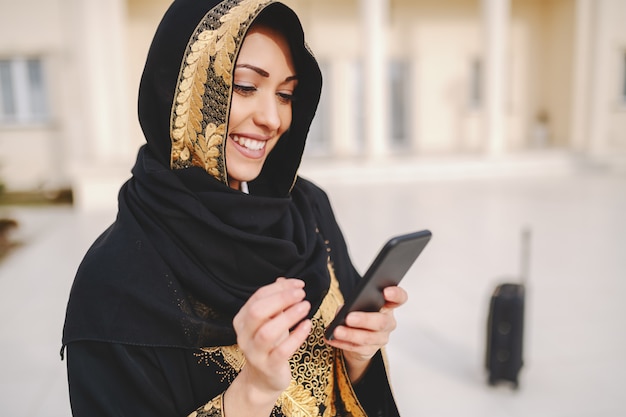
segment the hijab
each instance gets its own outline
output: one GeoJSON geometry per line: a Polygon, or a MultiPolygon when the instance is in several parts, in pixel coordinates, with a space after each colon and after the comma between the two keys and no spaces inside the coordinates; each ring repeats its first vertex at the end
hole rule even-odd
{"type": "Polygon", "coordinates": [[[269,0],[175,0],[162,19],[150,47],[140,85],[138,105],[139,119],[146,141],[140,149],[130,178],[119,191],[117,219],[94,243],[81,262],[70,294],[63,337],[63,345],[79,340],[92,340],[153,346],[204,347],[234,344],[237,340],[232,325],[232,318],[255,291],[281,277],[295,277],[304,280],[312,316],[319,306],[330,285],[327,248],[318,228],[319,215],[304,184],[296,179],[307,134],[317,106],[321,90],[321,75],[319,67],[305,42],[302,27],[295,13],[285,5],[269,0]],[[225,152],[235,63],[246,33],[253,23],[259,22],[281,31],[288,41],[298,78],[292,110],[292,123],[267,158],[258,178],[248,183],[249,194],[229,188],[225,152]]]}

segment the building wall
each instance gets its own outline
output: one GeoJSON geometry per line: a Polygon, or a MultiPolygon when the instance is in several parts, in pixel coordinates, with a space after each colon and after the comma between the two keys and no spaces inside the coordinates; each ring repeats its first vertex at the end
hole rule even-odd
{"type": "Polygon", "coordinates": [[[128,34],[127,45],[129,53],[127,63],[127,74],[129,87],[127,96],[128,106],[132,111],[130,127],[130,136],[133,146],[138,147],[145,143],[137,117],[137,100],[141,76],[152,38],[163,15],[171,3],[171,0],[126,0],[127,26],[128,34]]]}
{"type": "Polygon", "coordinates": [[[53,0],[42,2],[38,0],[26,0],[18,2],[0,0],[0,59],[31,58],[41,59],[46,85],[50,86],[47,92],[47,101],[46,106],[49,110],[49,117],[45,120],[32,124],[22,124],[18,123],[0,124],[0,181],[6,185],[7,189],[44,187],[64,180],[66,176],[63,171],[62,159],[66,145],[64,139],[68,130],[63,115],[72,110],[68,105],[68,94],[61,86],[66,82],[63,70],[68,61],[68,51],[66,47],[66,34],[63,29],[60,0],[53,0]]]}
{"type": "MultiPolygon", "coordinates": [[[[471,66],[484,58],[480,0],[451,0],[445,1],[413,0],[390,1],[388,56],[392,59],[403,59],[410,63],[411,70],[410,95],[410,141],[415,152],[421,154],[477,153],[486,149],[482,107],[471,101],[471,66]]],[[[509,151],[545,146],[569,147],[571,70],[573,59],[574,2],[570,0],[518,0],[512,2],[509,30],[510,34],[508,99],[507,108],[507,147],[509,151]],[[545,114],[548,120],[549,137],[544,142],[538,139],[536,133],[537,117],[545,114]]],[[[327,80],[332,85],[347,85],[332,79],[343,72],[332,67],[353,64],[361,59],[368,47],[362,44],[359,1],[345,1],[338,5],[334,2],[324,1],[309,2],[301,0],[290,2],[302,17],[310,43],[318,58],[329,65],[327,80]]],[[[354,109],[333,110],[334,125],[355,124],[348,118],[356,113],[354,109]]],[[[334,135],[355,135],[356,128],[331,128],[334,135]]],[[[355,100],[345,104],[345,96],[356,96],[347,89],[344,96],[343,106],[356,106],[355,100]]]]}
{"type": "Polygon", "coordinates": [[[528,0],[513,2],[512,15],[512,35],[511,62],[512,66],[511,99],[511,107],[514,117],[510,125],[511,145],[513,149],[551,146],[565,148],[570,147],[570,125],[572,73],[573,64],[574,14],[574,2],[570,0],[528,0]],[[547,119],[548,137],[543,140],[537,136],[536,130],[538,121],[543,118],[547,119]]]}
{"type": "Polygon", "coordinates": [[[419,154],[465,152],[480,152],[484,147],[481,111],[470,99],[470,67],[482,56],[481,45],[480,2],[473,0],[455,0],[450,2],[423,1],[398,3],[398,8],[393,11],[393,17],[398,23],[397,29],[391,21],[392,38],[399,49],[405,49],[401,53],[407,54],[413,66],[413,75],[412,96],[415,101],[412,126],[414,148],[419,154]]]}
{"type": "Polygon", "coordinates": [[[126,52],[123,46],[126,38],[125,15],[120,7],[122,0],[95,2],[80,0],[28,0],[17,2],[0,0],[0,59],[29,58],[40,58],[43,66],[48,116],[44,121],[0,124],[0,159],[2,166],[0,178],[9,190],[57,189],[72,186],[76,178],[83,176],[84,170],[98,165],[119,163],[135,151],[128,144],[128,127],[129,111],[125,101],[127,90],[125,62],[126,52]]]}
{"type": "MultiPolygon", "coordinates": [[[[126,176],[138,147],[144,142],[137,118],[136,104],[139,81],[152,35],[171,0],[112,0],[105,2],[85,0],[0,0],[0,59],[18,56],[40,57],[44,65],[49,117],[44,123],[21,125],[0,124],[0,178],[11,190],[75,184],[87,171],[118,164],[126,176]]],[[[626,3],[622,0],[511,0],[511,14],[507,30],[509,38],[505,152],[514,152],[538,148],[562,148],[602,158],[626,151],[626,107],[624,96],[626,70],[626,3]],[[539,114],[546,115],[548,135],[536,125],[539,114]]],[[[389,0],[387,58],[406,62],[408,67],[407,93],[408,137],[402,152],[419,155],[470,153],[483,156],[487,149],[483,109],[472,93],[475,64],[484,58],[484,26],[481,0],[389,0]]],[[[311,137],[318,137],[320,154],[336,157],[364,155],[363,84],[362,63],[370,45],[363,44],[362,0],[284,0],[300,15],[310,44],[322,66],[325,76],[323,100],[311,137]]]]}
{"type": "Polygon", "coordinates": [[[595,15],[592,57],[588,65],[595,65],[591,80],[591,107],[590,111],[592,115],[589,147],[592,153],[598,156],[608,155],[626,150],[626,101],[625,95],[626,71],[626,8],[626,2],[619,0],[600,0],[595,15]]]}

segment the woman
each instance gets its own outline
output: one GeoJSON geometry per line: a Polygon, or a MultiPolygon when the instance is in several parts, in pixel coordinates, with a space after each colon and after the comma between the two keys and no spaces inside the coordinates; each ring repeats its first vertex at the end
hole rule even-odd
{"type": "Polygon", "coordinates": [[[92,245],[79,268],[69,300],[63,338],[67,352],[70,395],[74,415],[226,416],[398,416],[388,383],[381,351],[395,325],[393,309],[405,302],[408,295],[398,287],[385,288],[386,307],[375,313],[353,313],[328,342],[323,337],[324,329],[359,278],[349,259],[348,252],[325,192],[297,175],[306,136],[321,93],[321,76],[318,65],[305,44],[302,29],[296,15],[284,5],[267,0],[176,0],[163,18],[150,49],[140,87],[139,116],[147,143],[141,148],[130,179],[120,190],[118,218],[92,245]]]}

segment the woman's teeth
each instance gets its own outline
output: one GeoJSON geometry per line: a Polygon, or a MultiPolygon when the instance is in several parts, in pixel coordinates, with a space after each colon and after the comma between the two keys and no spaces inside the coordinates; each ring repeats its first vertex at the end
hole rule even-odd
{"type": "Polygon", "coordinates": [[[235,142],[244,147],[251,150],[260,150],[264,148],[266,142],[252,139],[248,138],[239,137],[239,136],[232,135],[232,138],[235,142]]]}

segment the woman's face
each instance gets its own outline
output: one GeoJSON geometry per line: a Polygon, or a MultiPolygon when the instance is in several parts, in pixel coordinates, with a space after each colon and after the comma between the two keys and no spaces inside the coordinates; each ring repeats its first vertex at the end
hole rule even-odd
{"type": "Polygon", "coordinates": [[[233,84],[233,92],[226,149],[226,164],[230,188],[239,189],[241,181],[251,181],[259,175],[267,157],[283,133],[289,128],[292,118],[292,104],[293,94],[297,84],[296,74],[288,44],[282,35],[272,29],[261,26],[253,26],[249,31],[242,45],[235,68],[233,84]]]}

